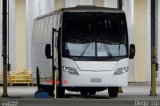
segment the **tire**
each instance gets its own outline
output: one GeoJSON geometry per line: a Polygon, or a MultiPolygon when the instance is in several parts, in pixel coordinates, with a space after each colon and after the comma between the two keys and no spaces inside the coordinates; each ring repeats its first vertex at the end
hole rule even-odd
{"type": "Polygon", "coordinates": [[[96,91],[89,91],[89,95],[95,95],[96,93],[96,91]]]}
{"type": "Polygon", "coordinates": [[[65,95],[65,89],[62,87],[58,87],[57,90],[57,97],[64,97],[65,95]]]}
{"type": "Polygon", "coordinates": [[[53,91],[55,90],[49,90],[48,92],[49,96],[53,96],[53,91]]]}
{"type": "Polygon", "coordinates": [[[83,96],[87,96],[88,94],[88,92],[84,90],[80,91],[81,95],[83,96]]]}
{"type": "Polygon", "coordinates": [[[119,91],[118,87],[112,87],[108,88],[109,97],[117,97],[118,95],[118,89],[119,91]]]}
{"type": "Polygon", "coordinates": [[[49,96],[53,96],[53,91],[54,91],[53,87],[45,85],[39,85],[38,90],[38,91],[43,92],[48,92],[49,96]]]}

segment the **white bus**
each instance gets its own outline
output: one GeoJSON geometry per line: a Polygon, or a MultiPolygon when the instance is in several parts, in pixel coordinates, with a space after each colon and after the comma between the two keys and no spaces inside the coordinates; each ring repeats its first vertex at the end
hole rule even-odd
{"type": "Polygon", "coordinates": [[[109,97],[117,97],[118,93],[118,87],[127,86],[128,84],[129,59],[133,59],[135,54],[135,47],[133,44],[129,45],[126,19],[125,14],[122,10],[110,8],[106,8],[91,6],[79,6],[71,8],[65,8],[61,9],[40,17],[36,18],[34,24],[32,40],[32,48],[31,52],[32,56],[32,75],[33,81],[38,84],[38,89],[48,91],[51,95],[54,91],[54,84],[57,83],[57,92],[58,96],[62,96],[65,94],[65,90],[72,91],[79,91],[83,96],[88,95],[95,95],[97,91],[102,91],[108,89],[109,97]],[[54,75],[56,71],[58,74],[54,75]],[[54,80],[56,76],[57,81],[54,80]]]}

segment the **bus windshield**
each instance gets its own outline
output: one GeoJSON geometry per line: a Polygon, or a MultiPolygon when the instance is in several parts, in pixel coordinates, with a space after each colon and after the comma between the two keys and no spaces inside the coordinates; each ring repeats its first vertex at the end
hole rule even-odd
{"type": "Polygon", "coordinates": [[[128,56],[128,40],[127,27],[124,13],[104,13],[94,12],[92,13],[65,13],[63,14],[62,35],[62,55],[65,56],[71,57],[86,58],[84,57],[91,58],[95,57],[98,58],[109,58],[124,57],[128,56]]]}

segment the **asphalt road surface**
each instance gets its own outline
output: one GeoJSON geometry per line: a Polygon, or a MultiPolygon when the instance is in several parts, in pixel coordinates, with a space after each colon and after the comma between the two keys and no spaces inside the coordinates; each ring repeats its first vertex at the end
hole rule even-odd
{"type": "MultiPolygon", "coordinates": [[[[0,97],[0,106],[160,106],[160,86],[157,87],[157,96],[149,96],[150,90],[150,86],[146,85],[131,85],[127,87],[122,88],[124,93],[120,93],[118,97],[116,98],[109,98],[107,90],[102,92],[98,92],[95,96],[92,96],[82,97],[79,92],[66,92],[66,96],[63,98],[59,98],[55,100],[54,97],[44,98],[43,99],[37,98],[34,97],[34,93],[37,91],[37,87],[33,86],[13,86],[8,88],[8,93],[9,97],[8,98],[4,98],[0,97]]],[[[2,96],[2,91],[3,91],[2,87],[0,87],[0,93],[2,96]]]]}

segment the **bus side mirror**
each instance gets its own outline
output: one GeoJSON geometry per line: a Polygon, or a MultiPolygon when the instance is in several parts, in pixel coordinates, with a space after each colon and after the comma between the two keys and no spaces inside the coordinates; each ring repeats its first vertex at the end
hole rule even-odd
{"type": "Polygon", "coordinates": [[[134,44],[130,44],[130,50],[129,59],[134,59],[135,53],[135,45],[134,44]]]}
{"type": "Polygon", "coordinates": [[[46,44],[45,50],[45,54],[47,59],[51,59],[52,58],[51,51],[52,53],[51,48],[51,44],[46,44]]]}

